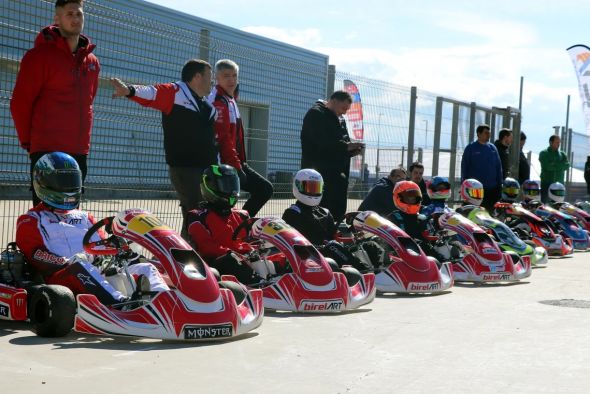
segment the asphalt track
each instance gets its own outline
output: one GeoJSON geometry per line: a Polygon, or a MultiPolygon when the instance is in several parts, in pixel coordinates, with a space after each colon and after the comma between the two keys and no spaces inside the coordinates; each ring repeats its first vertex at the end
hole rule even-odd
{"type": "Polygon", "coordinates": [[[378,296],[372,304],[357,312],[339,315],[295,315],[288,313],[268,313],[259,329],[242,339],[219,343],[182,343],[87,336],[73,333],[64,338],[51,340],[36,337],[23,323],[0,322],[0,380],[2,393],[204,393],[213,392],[236,393],[590,393],[590,308],[590,288],[590,253],[577,253],[572,259],[550,259],[548,267],[535,269],[531,277],[522,284],[487,286],[457,285],[450,293],[437,296],[378,296]],[[540,303],[553,300],[570,306],[562,307],[540,303]]]}

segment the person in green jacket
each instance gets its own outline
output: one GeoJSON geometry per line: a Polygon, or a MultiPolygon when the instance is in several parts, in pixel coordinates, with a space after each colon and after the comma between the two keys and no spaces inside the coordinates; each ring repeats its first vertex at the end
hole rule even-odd
{"type": "Polygon", "coordinates": [[[549,140],[549,147],[545,150],[541,151],[539,155],[539,159],[541,166],[541,199],[545,204],[547,201],[548,186],[555,182],[565,183],[565,172],[570,166],[567,156],[563,151],[559,150],[561,140],[558,135],[552,135],[549,140]]]}

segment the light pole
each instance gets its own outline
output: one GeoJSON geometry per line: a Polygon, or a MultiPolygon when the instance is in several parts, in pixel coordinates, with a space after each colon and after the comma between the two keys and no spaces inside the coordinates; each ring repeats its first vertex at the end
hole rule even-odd
{"type": "Polygon", "coordinates": [[[427,146],[427,142],[428,126],[428,120],[426,119],[421,120],[424,122],[425,122],[425,147],[424,147],[426,150],[427,146]]]}
{"type": "Polygon", "coordinates": [[[376,179],[379,179],[379,174],[380,168],[379,164],[380,146],[380,137],[381,117],[384,115],[381,113],[378,114],[377,133],[377,153],[376,157],[375,174],[376,179]]]}

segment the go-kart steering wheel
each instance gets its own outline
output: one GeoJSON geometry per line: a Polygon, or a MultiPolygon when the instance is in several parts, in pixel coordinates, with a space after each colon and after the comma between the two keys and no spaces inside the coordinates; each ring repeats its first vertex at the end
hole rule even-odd
{"type": "Polygon", "coordinates": [[[245,230],[247,234],[246,239],[248,239],[250,235],[250,232],[254,223],[260,218],[248,218],[238,225],[234,231],[232,235],[232,240],[236,240],[240,231],[245,230]]]}
{"type": "Polygon", "coordinates": [[[85,251],[90,254],[97,255],[116,255],[123,251],[129,250],[129,247],[126,242],[121,242],[121,238],[113,234],[106,238],[98,241],[91,242],[90,239],[98,230],[104,226],[109,229],[115,216],[111,216],[102,219],[92,226],[86,233],[83,239],[83,246],[85,251]]]}

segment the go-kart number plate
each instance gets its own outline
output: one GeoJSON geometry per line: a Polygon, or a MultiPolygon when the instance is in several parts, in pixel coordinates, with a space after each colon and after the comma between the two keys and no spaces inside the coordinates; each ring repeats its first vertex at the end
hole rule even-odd
{"type": "Polygon", "coordinates": [[[184,339],[190,340],[209,339],[232,337],[233,333],[233,326],[230,324],[223,324],[225,325],[205,326],[188,326],[184,327],[184,339]]]}
{"type": "Polygon", "coordinates": [[[133,231],[140,234],[145,234],[153,230],[168,230],[169,228],[156,217],[152,215],[140,214],[129,221],[127,226],[129,230],[133,231]]]}
{"type": "Polygon", "coordinates": [[[283,223],[279,221],[272,221],[274,222],[270,222],[263,227],[263,232],[272,236],[280,232],[290,229],[290,227],[285,223],[283,223]]]}

